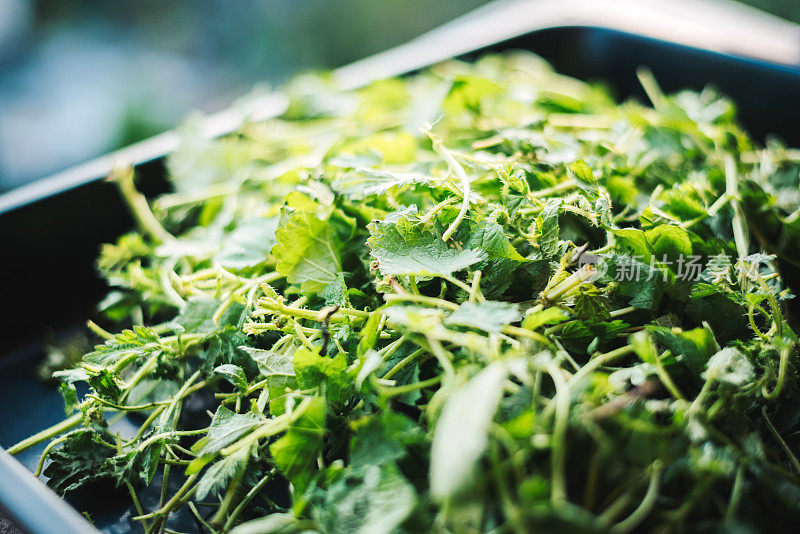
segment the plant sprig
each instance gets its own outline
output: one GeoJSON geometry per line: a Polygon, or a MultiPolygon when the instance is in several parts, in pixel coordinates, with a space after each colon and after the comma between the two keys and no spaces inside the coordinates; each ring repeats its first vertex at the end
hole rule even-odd
{"type": "Polygon", "coordinates": [[[108,322],[88,327],[102,342],[75,367],[57,372],[68,418],[11,448],[12,454],[49,440],[42,466],[51,486],[62,494],[108,480],[130,492],[136,524],[147,533],[177,531],[181,513],[209,532],[581,531],[680,531],[696,527],[766,530],[787,527],[800,513],[797,465],[798,345],[787,304],[792,294],[780,274],[796,267],[800,248],[800,163],[795,152],[773,141],[761,148],[737,126],[733,104],[710,90],[665,95],[645,71],[640,77],[654,108],[634,101],[617,104],[603,88],[558,75],[534,55],[487,56],[473,64],[449,62],[407,78],[381,81],[355,91],[339,91],[327,77],[303,76],[286,87],[290,103],[280,118],[245,125],[234,135],[209,141],[187,125],[181,146],[168,160],[174,191],[150,203],[137,192],[130,169],[112,176],[141,228],[104,247],[97,265],[112,289],[100,306],[108,322]],[[124,415],[139,426],[132,435],[118,435],[107,422],[124,415]],[[87,382],[90,392],[79,398],[75,384],[87,382]],[[154,507],[140,496],[158,489],[154,507]]]}

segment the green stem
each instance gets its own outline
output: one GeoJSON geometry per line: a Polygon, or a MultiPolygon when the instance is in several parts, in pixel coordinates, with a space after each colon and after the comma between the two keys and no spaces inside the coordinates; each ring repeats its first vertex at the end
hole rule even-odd
{"type": "Polygon", "coordinates": [[[437,384],[441,382],[443,378],[442,374],[426,380],[410,384],[393,387],[388,387],[377,384],[373,384],[378,386],[382,396],[387,398],[401,395],[437,384]]]}
{"type": "Polygon", "coordinates": [[[656,503],[660,489],[660,480],[661,466],[660,462],[655,462],[651,468],[651,472],[650,479],[647,490],[643,499],[637,508],[626,518],[611,528],[610,530],[612,534],[626,534],[636,528],[649,515],[656,503]]]}
{"type": "Polygon", "coordinates": [[[158,517],[168,513],[177,506],[184,496],[189,495],[197,489],[192,487],[199,474],[194,474],[189,476],[182,486],[170,500],[161,508],[149,514],[137,516],[132,519],[137,520],[144,520],[158,517]]]}
{"type": "Polygon", "coordinates": [[[154,242],[158,244],[172,240],[175,240],[173,236],[167,232],[156,218],[149,206],[147,199],[140,193],[137,190],[134,183],[134,172],[132,167],[116,168],[110,175],[108,179],[117,185],[127,205],[137,224],[143,232],[149,236],[154,242]]]}
{"type": "Polygon", "coordinates": [[[243,512],[246,507],[257,494],[260,493],[264,486],[271,481],[275,471],[271,471],[266,475],[252,488],[249,491],[237,506],[231,513],[225,523],[222,529],[227,533],[234,524],[239,515],[243,512]]]}
{"type": "Polygon", "coordinates": [[[64,420],[25,439],[7,449],[8,453],[14,455],[18,454],[38,444],[73,428],[81,423],[83,419],[83,412],[78,412],[64,420]]]}
{"type": "Polygon", "coordinates": [[[551,502],[555,507],[567,501],[566,476],[566,433],[568,426],[568,421],[570,405],[570,399],[567,384],[562,375],[562,371],[559,366],[552,365],[547,369],[553,380],[556,389],[555,396],[556,410],[551,442],[551,477],[552,481],[551,502]]]}
{"type": "Polygon", "coordinates": [[[389,303],[401,301],[410,302],[414,302],[422,304],[428,304],[434,306],[445,308],[449,310],[454,311],[458,309],[458,305],[445,300],[423,295],[403,294],[392,293],[385,295],[384,299],[389,303]]]}
{"type": "Polygon", "coordinates": [[[391,379],[394,375],[400,371],[417,358],[427,352],[427,350],[423,348],[420,348],[404,358],[399,362],[382,377],[385,381],[391,379]]]}
{"type": "Polygon", "coordinates": [[[439,138],[428,131],[428,135],[432,141],[434,149],[445,159],[450,169],[459,179],[461,184],[462,204],[457,216],[445,231],[442,236],[443,241],[448,241],[466,215],[470,205],[471,187],[470,181],[463,167],[443,144],[439,138]]]}
{"type": "Polygon", "coordinates": [[[796,472],[800,475],[800,462],[792,451],[791,449],[781,436],[769,418],[767,414],[766,406],[762,406],[762,416],[768,429],[772,435],[780,445],[782,449],[789,459],[796,472]]]}

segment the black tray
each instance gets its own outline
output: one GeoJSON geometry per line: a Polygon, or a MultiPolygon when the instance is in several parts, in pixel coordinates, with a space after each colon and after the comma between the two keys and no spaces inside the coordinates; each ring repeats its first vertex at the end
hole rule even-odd
{"type": "MultiPolygon", "coordinates": [[[[7,446],[59,421],[63,413],[59,393],[37,380],[35,368],[43,353],[43,341],[49,336],[62,336],[81,327],[105,292],[104,284],[95,274],[94,263],[100,244],[110,241],[133,225],[113,186],[88,175],[82,185],[68,184],[60,192],[44,189],[37,195],[22,195],[10,203],[0,198],[0,246],[4,261],[0,262],[0,278],[4,283],[5,314],[0,324],[0,422],[0,445],[7,446]]],[[[737,103],[741,122],[757,139],[773,132],[791,145],[800,145],[800,68],[741,58],[597,27],[561,27],[524,34],[466,54],[470,57],[480,53],[513,49],[532,50],[551,62],[559,72],[588,80],[598,80],[608,85],[620,99],[632,96],[643,97],[634,73],[638,66],[648,65],[665,91],[713,85],[737,103]]],[[[37,482],[13,469],[15,463],[0,450],[0,506],[31,534],[89,532],[91,527],[37,482]]],[[[85,495],[76,505],[89,510],[96,526],[108,532],[125,532],[129,524],[119,517],[130,512],[128,498],[122,493],[85,495]]],[[[142,191],[149,196],[166,190],[163,156],[137,165],[142,191]]],[[[21,454],[17,459],[29,469],[34,468],[43,445],[21,454]]],[[[433,50],[431,60],[438,58],[433,50]]]]}

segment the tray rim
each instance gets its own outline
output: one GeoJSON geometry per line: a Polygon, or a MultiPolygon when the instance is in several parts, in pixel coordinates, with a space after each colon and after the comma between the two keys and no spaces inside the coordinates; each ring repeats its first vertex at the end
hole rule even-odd
{"type": "MultiPolygon", "coordinates": [[[[773,68],[798,68],[800,64],[800,25],[732,0],[567,0],[495,0],[400,45],[333,70],[333,75],[343,88],[358,88],[373,81],[407,73],[429,65],[537,31],[562,28],[575,28],[609,30],[760,63],[773,68]]],[[[161,158],[174,150],[180,142],[179,131],[172,129],[126,147],[0,194],[0,215],[105,177],[116,167],[136,166],[161,158]]],[[[244,97],[223,111],[206,116],[201,123],[201,133],[211,139],[232,132],[245,121],[269,119],[280,115],[287,105],[286,99],[277,92],[259,97],[244,97]]]]}

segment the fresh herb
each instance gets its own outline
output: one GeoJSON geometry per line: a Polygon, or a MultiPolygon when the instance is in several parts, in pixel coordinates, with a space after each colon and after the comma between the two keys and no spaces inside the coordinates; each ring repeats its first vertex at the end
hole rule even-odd
{"type": "Polygon", "coordinates": [[[796,377],[798,341],[789,320],[790,290],[781,277],[797,279],[800,244],[800,154],[773,141],[760,148],[736,124],[733,104],[710,90],[664,95],[648,72],[639,73],[653,107],[630,101],[619,106],[603,88],[558,75],[537,57],[520,53],[484,58],[472,65],[452,61],[410,77],[377,82],[356,91],[339,91],[328,77],[302,77],[288,87],[289,105],[280,118],[244,124],[237,133],[211,142],[187,126],[184,143],[168,160],[174,191],[149,203],[135,190],[133,172],[122,170],[112,175],[141,228],[104,247],[98,265],[113,290],[101,305],[116,335],[91,322],[89,326],[104,341],[75,368],[58,372],[69,418],[12,448],[12,453],[51,439],[43,458],[51,487],[63,493],[103,479],[129,490],[137,521],[147,533],[166,531],[179,510],[187,510],[204,532],[326,532],[731,531],[767,531],[792,526],[800,515],[800,386],[796,377]],[[107,424],[113,414],[125,414],[140,427],[134,435],[118,435],[107,424]],[[138,498],[148,485],[162,488],[160,500],[148,507],[138,498]],[[89,393],[79,398],[77,382],[88,383],[89,393]]]}

